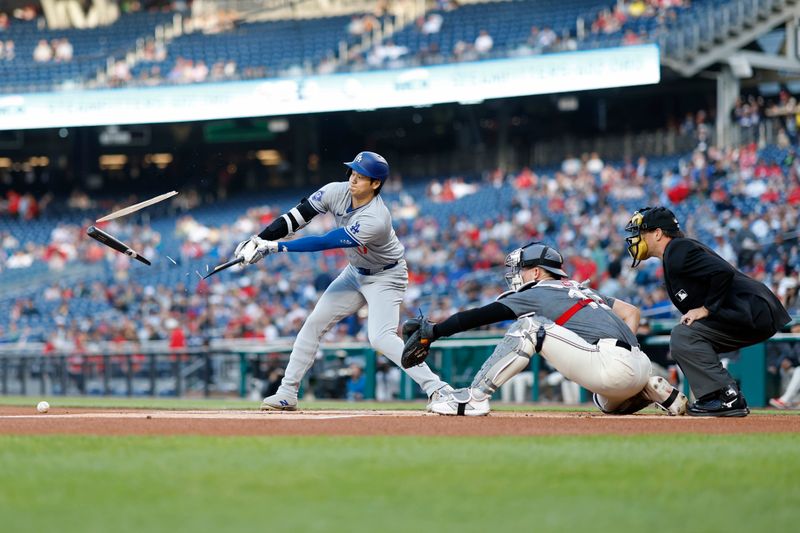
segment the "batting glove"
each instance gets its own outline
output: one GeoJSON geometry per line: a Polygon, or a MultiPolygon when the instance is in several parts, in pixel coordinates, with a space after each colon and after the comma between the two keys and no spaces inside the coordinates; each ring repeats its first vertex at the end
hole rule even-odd
{"type": "Polygon", "coordinates": [[[264,257],[264,256],[276,253],[279,251],[279,247],[278,242],[274,241],[265,240],[256,236],[252,238],[255,240],[257,248],[257,253],[264,257]]]}
{"type": "Polygon", "coordinates": [[[274,241],[268,241],[256,236],[254,236],[249,239],[240,243],[237,247],[234,253],[234,257],[239,258],[243,258],[245,264],[254,264],[261,260],[265,256],[278,251],[278,243],[274,241]]]}

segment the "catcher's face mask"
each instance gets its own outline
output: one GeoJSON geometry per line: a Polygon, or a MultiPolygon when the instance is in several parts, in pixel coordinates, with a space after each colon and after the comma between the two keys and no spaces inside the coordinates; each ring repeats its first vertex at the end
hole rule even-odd
{"type": "Polygon", "coordinates": [[[519,289],[524,283],[521,273],[522,265],[521,267],[522,248],[518,248],[507,255],[505,260],[505,264],[508,269],[504,277],[507,284],[510,289],[515,291],[519,289]]]}
{"type": "Polygon", "coordinates": [[[646,209],[640,211],[636,211],[627,225],[625,231],[632,234],[626,238],[627,246],[627,250],[632,259],[631,267],[636,267],[640,262],[648,257],[648,247],[641,234],[643,217],[643,213],[646,209]]]}
{"type": "Polygon", "coordinates": [[[563,264],[563,258],[557,250],[540,242],[533,242],[511,252],[506,258],[505,264],[508,268],[505,279],[510,289],[515,291],[519,289],[525,282],[522,275],[522,269],[537,267],[550,273],[559,278],[564,278],[568,276],[562,268],[563,264]]]}

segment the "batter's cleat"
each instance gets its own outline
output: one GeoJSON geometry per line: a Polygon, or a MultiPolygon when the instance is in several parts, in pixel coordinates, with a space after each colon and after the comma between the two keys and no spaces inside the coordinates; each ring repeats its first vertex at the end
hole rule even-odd
{"type": "Polygon", "coordinates": [[[645,396],[653,401],[657,407],[669,414],[671,416],[678,416],[686,414],[687,410],[688,400],[687,396],[669,383],[665,378],[659,376],[655,376],[650,378],[643,392],[645,396]]]}
{"type": "Polygon", "coordinates": [[[426,412],[432,412],[432,405],[436,402],[442,401],[454,392],[454,389],[450,385],[446,385],[435,391],[429,396],[427,405],[426,406],[426,412]]]}
{"type": "Polygon", "coordinates": [[[296,398],[283,395],[275,394],[264,399],[261,404],[260,409],[263,411],[296,411],[298,402],[296,398]]]}
{"type": "Polygon", "coordinates": [[[791,409],[792,407],[791,405],[785,402],[779,398],[774,398],[769,400],[769,404],[777,409],[784,410],[791,409]]]}
{"type": "Polygon", "coordinates": [[[737,390],[735,386],[729,386],[724,389],[704,396],[692,404],[688,406],[687,413],[692,416],[705,417],[746,417],[750,412],[745,399],[741,392],[737,390]]]}
{"type": "Polygon", "coordinates": [[[451,416],[485,416],[489,414],[490,410],[489,399],[479,400],[473,399],[470,388],[454,390],[450,395],[439,401],[431,403],[431,412],[442,415],[451,416]]]}

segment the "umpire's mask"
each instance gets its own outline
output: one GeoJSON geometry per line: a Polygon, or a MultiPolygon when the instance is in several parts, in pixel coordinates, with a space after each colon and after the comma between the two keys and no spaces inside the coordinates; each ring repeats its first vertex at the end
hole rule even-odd
{"type": "Polygon", "coordinates": [[[635,212],[624,230],[632,235],[626,237],[627,250],[632,259],[631,268],[635,267],[643,260],[647,258],[648,249],[646,243],[643,239],[641,234],[643,217],[643,213],[651,208],[644,208],[635,212]]]}
{"type": "Polygon", "coordinates": [[[628,252],[633,260],[631,267],[636,267],[641,261],[648,258],[648,247],[642,236],[642,232],[660,229],[670,237],[680,235],[680,224],[672,211],[665,207],[659,206],[655,207],[645,207],[635,212],[624,231],[631,233],[626,239],[628,252]]]}
{"type": "Polygon", "coordinates": [[[510,289],[516,291],[525,283],[521,272],[523,268],[528,268],[539,267],[551,273],[560,278],[564,278],[568,276],[562,268],[563,262],[563,257],[557,250],[539,242],[532,242],[520,248],[516,249],[507,255],[505,263],[508,268],[505,279],[510,289]]]}

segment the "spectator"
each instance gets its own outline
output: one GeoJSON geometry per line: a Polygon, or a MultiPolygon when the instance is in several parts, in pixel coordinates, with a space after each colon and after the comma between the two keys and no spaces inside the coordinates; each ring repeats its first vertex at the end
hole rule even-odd
{"type": "Polygon", "coordinates": [[[641,40],[638,34],[637,34],[631,29],[626,29],[623,36],[622,43],[624,45],[634,45],[641,44],[641,40]]]}
{"type": "Polygon", "coordinates": [[[46,39],[40,39],[37,45],[34,50],[33,55],[34,61],[41,63],[48,62],[52,59],[53,55],[53,51],[50,45],[46,39]]]}
{"type": "Polygon", "coordinates": [[[73,47],[67,38],[63,38],[53,41],[56,43],[54,47],[54,54],[56,62],[68,62],[72,60],[73,56],[73,47]]]}
{"type": "Polygon", "coordinates": [[[122,59],[115,62],[113,68],[111,77],[113,85],[123,85],[131,80],[131,75],[130,71],[129,66],[126,60],[122,59]]]}
{"type": "Polygon", "coordinates": [[[786,376],[788,380],[781,396],[769,400],[769,404],[775,408],[783,410],[795,408],[800,398],[800,367],[792,364],[792,360],[788,357],[784,357],[781,362],[780,372],[782,376],[786,376]]]}
{"type": "Polygon", "coordinates": [[[197,62],[191,71],[190,77],[191,81],[198,83],[206,81],[209,73],[209,70],[206,64],[203,60],[198,60],[197,62]]]}
{"type": "Polygon", "coordinates": [[[364,399],[366,390],[366,378],[360,365],[354,363],[349,366],[349,376],[346,387],[346,396],[348,401],[359,401],[364,399]]]}
{"type": "Polygon", "coordinates": [[[353,36],[361,36],[365,32],[364,25],[364,21],[362,16],[355,15],[352,16],[347,28],[348,33],[353,36]]]}
{"type": "Polygon", "coordinates": [[[487,30],[480,30],[479,36],[476,39],[474,43],[474,48],[476,52],[480,55],[484,56],[488,54],[491,50],[493,46],[493,40],[491,36],[487,30]]]}
{"type": "Polygon", "coordinates": [[[236,62],[232,60],[228,60],[225,64],[223,69],[224,75],[226,79],[235,79],[237,71],[237,66],[236,62]]]}
{"type": "Polygon", "coordinates": [[[8,61],[13,61],[15,58],[15,43],[12,39],[8,39],[3,46],[3,41],[0,41],[0,59],[8,61]]]}
{"type": "Polygon", "coordinates": [[[439,33],[444,19],[441,14],[433,12],[429,14],[422,24],[421,29],[422,34],[429,35],[439,33]]]}

